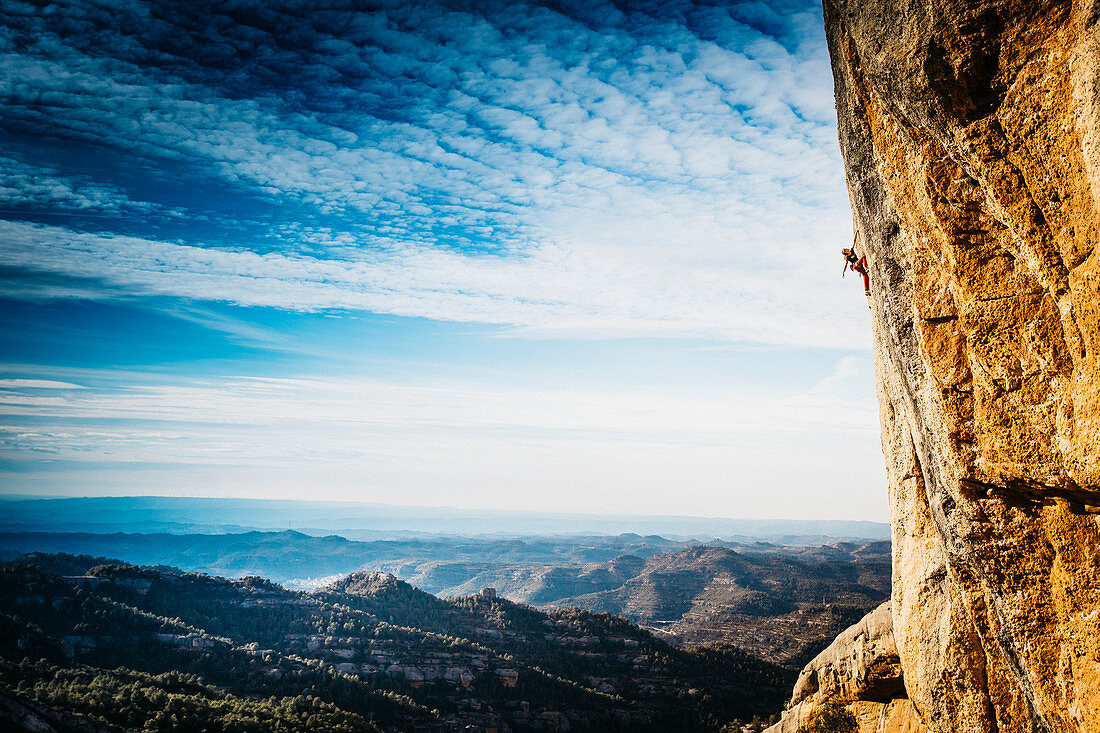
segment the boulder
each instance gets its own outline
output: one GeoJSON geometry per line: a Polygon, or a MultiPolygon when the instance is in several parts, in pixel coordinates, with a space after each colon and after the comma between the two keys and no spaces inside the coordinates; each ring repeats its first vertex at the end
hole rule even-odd
{"type": "Polygon", "coordinates": [[[892,616],[890,602],[886,602],[838,636],[836,640],[805,667],[797,680],[792,697],[780,721],[764,733],[797,733],[801,730],[813,730],[814,723],[829,705],[839,705],[848,710],[856,720],[859,733],[928,733],[906,693],[897,648],[894,640],[892,616]]]}

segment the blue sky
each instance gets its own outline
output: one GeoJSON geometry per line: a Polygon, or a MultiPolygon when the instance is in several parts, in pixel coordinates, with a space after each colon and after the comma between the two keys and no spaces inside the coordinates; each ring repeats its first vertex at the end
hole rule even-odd
{"type": "Polygon", "coordinates": [[[841,278],[838,250],[852,238],[819,5],[812,2],[441,2],[338,3],[158,2],[4,4],[0,58],[0,478],[8,494],[177,494],[325,498],[433,505],[765,517],[886,518],[866,308],[859,285],[841,278]]]}

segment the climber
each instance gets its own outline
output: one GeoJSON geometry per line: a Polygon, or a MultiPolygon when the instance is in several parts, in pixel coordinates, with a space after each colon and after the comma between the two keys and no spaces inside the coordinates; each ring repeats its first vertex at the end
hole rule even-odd
{"type": "Polygon", "coordinates": [[[850,267],[852,271],[859,273],[862,277],[866,295],[870,298],[869,275],[867,269],[867,265],[866,256],[857,256],[853,244],[853,248],[845,248],[841,250],[845,260],[845,265],[842,274],[843,278],[850,267]]]}

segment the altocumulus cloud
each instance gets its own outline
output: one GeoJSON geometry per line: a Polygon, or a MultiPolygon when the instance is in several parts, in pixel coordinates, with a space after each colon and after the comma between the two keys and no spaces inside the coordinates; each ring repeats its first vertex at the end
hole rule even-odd
{"type": "Polygon", "coordinates": [[[301,310],[347,309],[492,324],[549,334],[694,336],[764,344],[854,346],[857,311],[837,303],[833,251],[851,233],[835,140],[831,87],[816,2],[776,3],[577,3],[453,2],[331,3],[169,2],[5,4],[0,42],[0,101],[6,153],[1,159],[4,261],[17,272],[0,282],[8,297],[171,297],[301,310]]]}

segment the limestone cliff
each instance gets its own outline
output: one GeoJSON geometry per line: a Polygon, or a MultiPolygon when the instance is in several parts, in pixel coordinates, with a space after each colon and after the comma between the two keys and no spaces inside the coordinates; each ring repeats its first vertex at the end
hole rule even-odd
{"type": "Polygon", "coordinates": [[[859,733],[928,733],[906,695],[893,630],[890,602],[886,602],[840,635],[835,641],[804,668],[795,686],[793,696],[779,722],[764,733],[797,733],[802,730],[812,730],[816,720],[830,702],[841,704],[850,712],[858,723],[859,733]]]}
{"type": "Polygon", "coordinates": [[[826,27],[834,68],[840,137],[860,251],[868,256],[883,443],[887,461],[893,532],[893,630],[908,693],[924,721],[936,732],[1100,731],[1100,254],[1100,4],[1094,0],[824,0],[826,27]]]}

